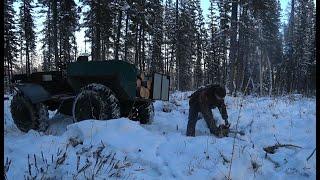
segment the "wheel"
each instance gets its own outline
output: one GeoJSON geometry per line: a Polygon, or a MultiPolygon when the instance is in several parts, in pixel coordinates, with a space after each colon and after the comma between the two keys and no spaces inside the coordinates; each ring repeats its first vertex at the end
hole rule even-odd
{"type": "Polygon", "coordinates": [[[11,107],[10,105],[12,117],[17,128],[23,132],[27,132],[31,129],[38,131],[44,131],[47,129],[49,116],[47,107],[44,104],[40,103],[36,104],[32,104],[31,101],[19,93],[17,93],[13,98],[11,102],[11,107]]]}
{"type": "Polygon", "coordinates": [[[88,119],[93,119],[102,120],[115,119],[120,117],[120,107],[119,102],[115,95],[108,87],[98,84],[89,84],[88,86],[84,87],[74,100],[72,111],[74,122],[77,122],[88,119]]]}
{"type": "Polygon", "coordinates": [[[141,124],[148,124],[152,123],[154,116],[154,107],[152,102],[146,102],[142,103],[138,108],[137,106],[137,114],[136,119],[140,121],[141,124]]]}

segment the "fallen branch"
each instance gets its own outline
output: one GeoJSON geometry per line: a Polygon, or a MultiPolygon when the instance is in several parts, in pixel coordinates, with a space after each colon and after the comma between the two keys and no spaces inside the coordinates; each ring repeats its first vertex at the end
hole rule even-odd
{"type": "Polygon", "coordinates": [[[219,153],[222,158],[225,164],[226,163],[230,163],[230,160],[229,160],[222,154],[223,153],[219,151],[219,153]]]}
{"type": "Polygon", "coordinates": [[[144,169],[145,168],[142,168],[138,169],[133,170],[135,171],[143,171],[144,169]]]}
{"type": "Polygon", "coordinates": [[[282,144],[278,143],[272,146],[264,147],[263,149],[266,153],[273,154],[274,154],[277,149],[281,147],[288,147],[303,148],[301,147],[296,145],[290,144],[282,144]]]}
{"type": "Polygon", "coordinates": [[[248,129],[246,128],[250,127],[249,131],[251,134],[252,130],[252,127],[254,120],[253,118],[252,121],[249,123],[245,129],[248,129]]]}
{"type": "Polygon", "coordinates": [[[58,166],[59,165],[63,164],[67,156],[66,152],[60,157],[58,157],[57,161],[56,159],[56,163],[55,170],[58,166]]]}
{"type": "Polygon", "coordinates": [[[313,155],[316,150],[316,147],[306,160],[308,161],[313,155]]]}
{"type": "Polygon", "coordinates": [[[279,166],[281,165],[277,162],[271,159],[271,157],[267,156],[266,159],[273,163],[275,168],[281,167],[279,166]]]}
{"type": "Polygon", "coordinates": [[[230,129],[229,132],[230,133],[238,134],[242,136],[246,135],[245,134],[243,130],[239,131],[230,129]]]}
{"type": "Polygon", "coordinates": [[[79,174],[84,171],[93,164],[91,163],[93,162],[86,162],[86,164],[78,171],[78,175],[79,174]]]}

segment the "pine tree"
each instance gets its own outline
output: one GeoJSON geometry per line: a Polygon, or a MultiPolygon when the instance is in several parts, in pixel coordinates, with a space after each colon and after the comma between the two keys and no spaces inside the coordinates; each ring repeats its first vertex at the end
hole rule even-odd
{"type": "Polygon", "coordinates": [[[44,14],[45,18],[44,25],[44,27],[41,32],[44,35],[42,39],[41,38],[42,45],[41,50],[42,48],[43,58],[43,62],[42,67],[43,71],[50,71],[55,69],[55,67],[53,63],[52,62],[54,56],[53,39],[53,28],[52,23],[53,25],[52,18],[52,7],[49,0],[42,0],[37,2],[41,5],[42,5],[42,9],[41,9],[40,13],[44,14]]]}
{"type": "Polygon", "coordinates": [[[195,9],[197,14],[196,15],[196,59],[194,70],[194,84],[196,88],[203,85],[203,68],[202,63],[203,65],[204,48],[205,44],[204,45],[205,31],[204,22],[204,18],[202,14],[202,10],[200,6],[200,2],[201,1],[197,0],[195,2],[196,9],[195,9]]]}
{"type": "Polygon", "coordinates": [[[177,44],[177,52],[178,72],[179,90],[185,91],[190,89],[192,84],[191,84],[190,80],[192,76],[193,56],[195,53],[194,46],[195,48],[195,36],[196,32],[195,23],[196,16],[195,9],[195,4],[191,1],[181,1],[181,13],[179,17],[178,26],[178,32],[176,46],[177,44]]]}
{"type": "Polygon", "coordinates": [[[238,48],[237,44],[238,25],[237,20],[238,22],[238,0],[234,0],[232,1],[231,18],[231,26],[230,31],[231,29],[230,36],[230,47],[229,62],[231,70],[229,78],[229,86],[228,86],[231,92],[232,93],[236,93],[237,89],[239,86],[239,84],[237,80],[235,83],[236,76],[240,75],[238,74],[234,71],[238,68],[240,68],[239,66],[242,62],[239,61],[239,59],[237,59],[238,48]]]}
{"type": "Polygon", "coordinates": [[[32,60],[30,56],[33,54],[31,53],[35,53],[35,47],[36,49],[35,40],[36,38],[34,29],[35,27],[32,16],[33,6],[31,3],[32,3],[32,0],[22,0],[20,7],[20,20],[19,24],[22,30],[22,36],[24,43],[23,42],[23,47],[25,51],[26,59],[26,74],[29,75],[30,75],[31,71],[31,62],[32,60]]]}
{"type": "Polygon", "coordinates": [[[117,20],[117,26],[115,30],[115,52],[114,54],[115,60],[119,60],[119,52],[121,48],[120,43],[121,36],[122,22],[124,18],[123,14],[124,14],[125,9],[127,5],[125,1],[120,0],[115,6],[115,10],[117,13],[116,22],[117,20]]]}
{"type": "Polygon", "coordinates": [[[59,56],[58,39],[59,41],[58,32],[58,23],[59,19],[58,14],[58,1],[53,1],[51,2],[52,18],[52,28],[53,38],[52,40],[53,44],[54,60],[55,68],[58,69],[59,61],[59,56]]]}
{"type": "Polygon", "coordinates": [[[230,69],[230,68],[227,56],[227,51],[229,48],[229,37],[230,17],[230,11],[231,7],[230,5],[230,1],[226,0],[219,0],[218,4],[220,16],[220,28],[219,37],[220,35],[219,42],[219,55],[221,59],[223,64],[222,67],[223,70],[222,77],[223,84],[228,84],[228,77],[230,69]]]}
{"type": "Polygon", "coordinates": [[[286,92],[290,93],[293,89],[293,87],[295,76],[294,72],[295,72],[294,68],[296,63],[294,57],[294,37],[295,17],[295,13],[294,15],[295,9],[295,2],[296,1],[292,0],[290,5],[291,5],[290,15],[288,24],[284,26],[284,45],[285,43],[284,50],[284,61],[283,66],[285,69],[287,76],[285,76],[286,78],[286,92]]]}
{"type": "Polygon", "coordinates": [[[14,67],[18,67],[16,66],[17,60],[17,51],[18,41],[17,36],[16,27],[14,23],[15,21],[14,16],[15,12],[13,8],[13,0],[5,0],[4,3],[4,62],[5,72],[6,73],[10,81],[12,76],[14,67]]]}
{"type": "Polygon", "coordinates": [[[164,39],[165,53],[164,57],[165,61],[165,69],[166,73],[170,74],[173,78],[175,77],[173,73],[174,73],[175,54],[175,42],[176,38],[175,34],[176,34],[175,30],[176,24],[176,19],[175,4],[171,1],[173,0],[166,0],[164,10],[163,24],[164,28],[164,39]]]}
{"type": "Polygon", "coordinates": [[[211,0],[209,9],[210,13],[208,18],[209,18],[208,30],[209,34],[209,38],[206,47],[206,53],[204,67],[206,79],[205,83],[208,84],[217,83],[221,83],[222,80],[221,73],[222,66],[219,64],[222,64],[221,57],[220,59],[219,52],[219,38],[220,34],[218,33],[219,29],[218,30],[219,22],[219,17],[217,13],[218,9],[218,3],[213,0],[211,0]]]}
{"type": "Polygon", "coordinates": [[[76,47],[74,34],[77,29],[79,24],[78,23],[79,17],[77,14],[77,6],[73,0],[61,0],[59,8],[59,25],[58,23],[59,35],[61,40],[59,44],[60,48],[60,60],[59,58],[60,64],[70,63],[73,59],[76,59],[72,56],[76,56],[76,47]]]}
{"type": "Polygon", "coordinates": [[[113,1],[109,0],[105,1],[99,0],[83,0],[83,5],[89,7],[89,10],[85,11],[84,14],[85,17],[82,26],[87,28],[85,32],[85,36],[90,40],[91,44],[91,52],[92,60],[96,61],[99,60],[106,59],[102,56],[108,56],[108,50],[110,46],[110,38],[114,39],[111,34],[114,17],[114,5],[113,1]]]}
{"type": "Polygon", "coordinates": [[[164,68],[162,50],[161,45],[162,47],[163,41],[163,9],[161,4],[159,0],[153,2],[152,7],[153,11],[152,12],[150,23],[151,27],[152,45],[151,54],[152,52],[151,61],[151,72],[159,72],[163,73],[164,72],[164,68]]]}
{"type": "Polygon", "coordinates": [[[312,74],[313,65],[315,57],[315,31],[314,26],[315,22],[314,9],[314,2],[311,0],[306,1],[298,0],[292,0],[291,5],[291,9],[289,21],[285,28],[284,40],[285,44],[284,48],[285,58],[285,62],[283,66],[285,67],[286,71],[289,75],[286,81],[286,91],[290,93],[296,91],[300,93],[308,93],[310,90],[309,86],[314,88],[314,84],[312,74]]]}

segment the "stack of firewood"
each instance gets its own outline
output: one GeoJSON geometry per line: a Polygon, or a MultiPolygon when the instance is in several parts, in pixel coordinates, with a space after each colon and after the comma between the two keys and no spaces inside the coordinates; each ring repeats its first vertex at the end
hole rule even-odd
{"type": "Polygon", "coordinates": [[[137,78],[136,85],[137,83],[137,90],[140,96],[140,97],[148,99],[150,96],[152,80],[145,80],[145,78],[144,73],[141,73],[140,76],[140,78],[137,78]]]}

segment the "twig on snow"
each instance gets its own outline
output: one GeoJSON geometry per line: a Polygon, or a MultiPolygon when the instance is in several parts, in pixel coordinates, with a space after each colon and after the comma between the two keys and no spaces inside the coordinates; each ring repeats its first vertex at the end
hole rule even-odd
{"type": "Polygon", "coordinates": [[[301,147],[296,145],[290,144],[282,144],[278,143],[272,146],[264,147],[263,149],[266,153],[273,154],[274,154],[277,149],[281,147],[288,147],[303,148],[301,147]]]}
{"type": "Polygon", "coordinates": [[[316,150],[316,147],[311,154],[310,154],[306,160],[308,161],[313,155],[316,150]]]}
{"type": "MultiPolygon", "coordinates": [[[[231,171],[233,160],[234,153],[235,143],[236,136],[234,136],[233,141],[232,150],[232,154],[230,162],[229,170],[228,174],[228,178],[226,179],[232,179],[230,178],[231,174],[231,171]]],[[[236,131],[238,130],[238,126],[240,117],[240,115],[243,105],[244,95],[243,95],[241,100],[240,103],[239,113],[238,116],[235,129],[236,131]]],[[[244,93],[245,95],[247,90],[249,83],[249,82],[251,78],[252,77],[250,77],[245,88],[244,93]]]]}
{"type": "Polygon", "coordinates": [[[271,159],[271,157],[267,156],[266,159],[273,163],[275,167],[276,168],[280,167],[280,164],[277,162],[271,159]]]}
{"type": "Polygon", "coordinates": [[[226,163],[230,163],[230,160],[229,160],[222,154],[223,153],[219,151],[220,155],[222,158],[225,164],[226,163]]]}
{"type": "Polygon", "coordinates": [[[64,160],[65,162],[66,156],[66,151],[62,156],[57,159],[55,169],[56,169],[58,165],[63,164],[64,160]]]}

